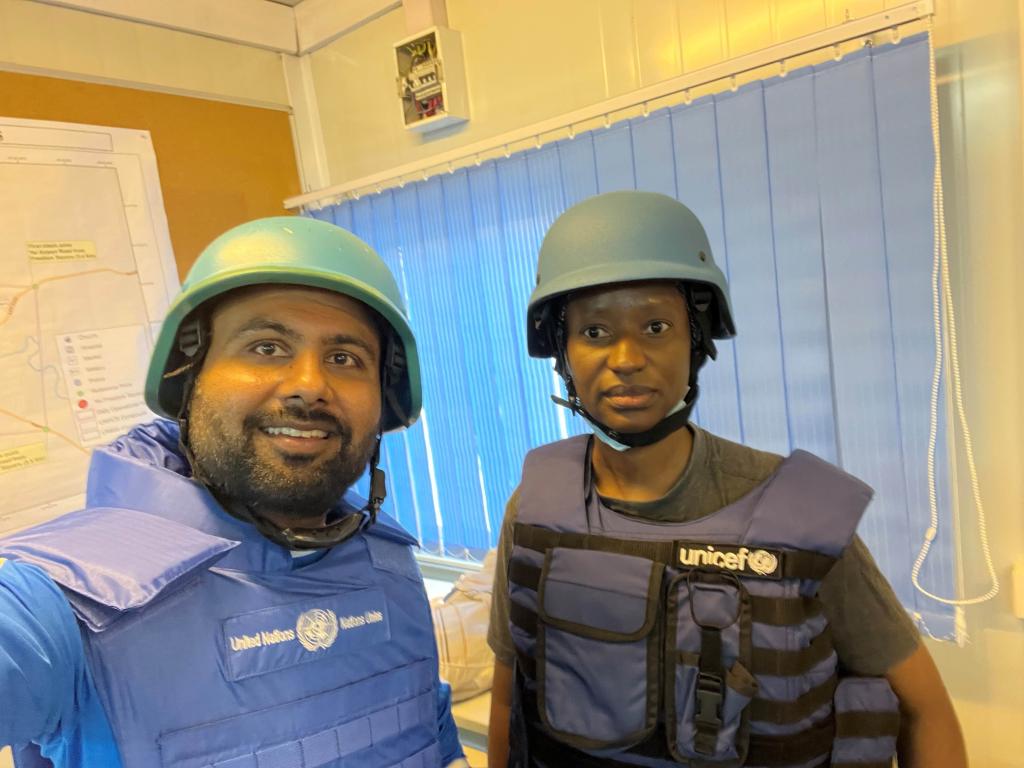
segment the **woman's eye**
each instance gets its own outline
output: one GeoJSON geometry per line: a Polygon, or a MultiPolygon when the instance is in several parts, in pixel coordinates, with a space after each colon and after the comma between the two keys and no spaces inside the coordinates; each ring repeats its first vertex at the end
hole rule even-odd
{"type": "Polygon", "coordinates": [[[583,336],[589,339],[598,339],[607,337],[610,334],[604,329],[597,326],[590,326],[583,329],[581,332],[583,336]]]}
{"type": "Polygon", "coordinates": [[[332,364],[343,367],[355,367],[361,364],[359,359],[350,353],[344,352],[337,352],[331,354],[328,359],[332,364]]]}

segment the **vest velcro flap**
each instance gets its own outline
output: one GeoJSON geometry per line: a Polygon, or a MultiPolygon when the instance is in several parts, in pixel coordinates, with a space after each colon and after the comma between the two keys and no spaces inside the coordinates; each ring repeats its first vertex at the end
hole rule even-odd
{"type": "Polygon", "coordinates": [[[612,553],[554,547],[546,556],[538,594],[539,616],[544,624],[578,635],[610,642],[632,642],[647,636],[655,625],[663,571],[663,565],[642,558],[612,553]]]}
{"type": "Polygon", "coordinates": [[[2,543],[5,555],[37,565],[62,587],[79,618],[95,631],[102,630],[121,613],[143,606],[190,573],[208,564],[236,546],[237,542],[213,536],[164,518],[136,511],[112,508],[94,508],[70,514],[16,535],[2,543]]]}

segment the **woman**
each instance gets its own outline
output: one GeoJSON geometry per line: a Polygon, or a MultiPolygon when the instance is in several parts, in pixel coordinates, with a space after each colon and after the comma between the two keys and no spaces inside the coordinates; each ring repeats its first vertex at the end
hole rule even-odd
{"type": "Polygon", "coordinates": [[[540,250],[537,285],[527,310],[530,355],[553,358],[569,393],[566,405],[589,422],[595,433],[541,447],[527,457],[522,481],[507,508],[499,550],[489,640],[496,656],[489,743],[489,766],[743,765],[748,766],[889,765],[898,745],[901,766],[967,766],[963,743],[947,693],[916,631],[854,530],[872,494],[862,482],[800,450],[786,458],[725,441],[688,422],[698,394],[698,371],[715,352],[714,339],[735,335],[725,276],[715,265],[704,229],[691,211],[668,196],[619,191],[591,198],[566,211],[551,227],[540,250]]]}

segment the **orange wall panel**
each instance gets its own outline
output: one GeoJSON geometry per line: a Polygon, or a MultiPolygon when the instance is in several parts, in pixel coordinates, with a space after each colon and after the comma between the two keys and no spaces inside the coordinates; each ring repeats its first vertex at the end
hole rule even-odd
{"type": "Polygon", "coordinates": [[[288,112],[135,89],[0,71],[0,117],[37,119],[147,130],[151,133],[171,239],[180,276],[184,275],[202,248],[217,235],[235,224],[263,216],[288,214],[281,201],[301,192],[288,112]]]}

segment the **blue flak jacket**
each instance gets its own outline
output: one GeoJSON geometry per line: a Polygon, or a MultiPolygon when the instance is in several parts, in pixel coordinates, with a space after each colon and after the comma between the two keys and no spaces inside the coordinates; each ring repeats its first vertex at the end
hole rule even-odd
{"type": "MultiPolygon", "coordinates": [[[[289,551],[261,537],[254,528],[225,514],[206,490],[192,480],[177,447],[177,426],[163,419],[140,427],[92,456],[85,509],[22,532],[0,542],[0,744],[14,744],[17,765],[82,768],[256,768],[291,765],[303,768],[435,768],[462,757],[446,685],[440,683],[429,605],[412,551],[416,540],[383,514],[375,526],[298,567],[289,551]]],[[[363,501],[352,495],[340,501],[344,508],[361,509],[363,501]]]]}
{"type": "Polygon", "coordinates": [[[898,701],[886,678],[845,676],[817,593],[819,584],[848,545],[873,492],[860,481],[806,452],[796,451],[753,492],[707,516],[682,522],[653,522],[609,510],[594,489],[590,469],[590,437],[579,436],[535,449],[525,458],[510,567],[510,628],[517,655],[510,742],[513,767],[635,765],[656,768],[686,765],[768,768],[867,768],[891,765],[899,729],[898,701]]]}

